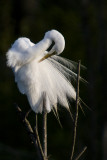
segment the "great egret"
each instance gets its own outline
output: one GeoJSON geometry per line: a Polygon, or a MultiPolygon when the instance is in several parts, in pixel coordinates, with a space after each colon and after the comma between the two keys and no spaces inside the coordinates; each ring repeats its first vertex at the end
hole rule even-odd
{"type": "Polygon", "coordinates": [[[53,107],[58,103],[59,103],[69,109],[69,106],[67,98],[69,97],[75,100],[76,98],[76,94],[75,90],[73,86],[70,82],[71,80],[75,75],[75,74],[72,70],[73,66],[72,61],[66,59],[59,56],[56,55],[58,55],[64,50],[65,46],[65,42],[64,38],[62,34],[55,30],[51,30],[47,32],[46,31],[44,38],[39,43],[35,44],[33,43],[27,38],[22,37],[17,39],[12,46],[8,51],[6,55],[7,57],[7,66],[11,67],[14,73],[15,77],[15,82],[17,83],[19,90],[21,93],[26,95],[28,99],[30,105],[33,111],[37,113],[39,112],[42,113],[43,109],[43,94],[45,91],[46,95],[46,108],[47,112],[50,112],[53,107]],[[50,48],[50,47],[52,43],[53,42],[55,43],[52,48],[48,51],[46,50],[50,48]]]}

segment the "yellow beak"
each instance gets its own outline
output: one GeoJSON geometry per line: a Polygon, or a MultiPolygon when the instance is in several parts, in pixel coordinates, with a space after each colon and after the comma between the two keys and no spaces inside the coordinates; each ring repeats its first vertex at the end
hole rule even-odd
{"type": "Polygon", "coordinates": [[[55,52],[51,54],[46,54],[44,57],[39,60],[39,62],[41,62],[46,59],[52,56],[53,55],[57,54],[55,52]]]}

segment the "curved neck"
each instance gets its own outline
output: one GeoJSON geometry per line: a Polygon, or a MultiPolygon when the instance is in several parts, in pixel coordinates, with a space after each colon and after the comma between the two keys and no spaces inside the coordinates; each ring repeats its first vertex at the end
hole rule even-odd
{"type": "Polygon", "coordinates": [[[37,61],[39,57],[39,59],[44,56],[45,51],[48,49],[52,42],[50,39],[46,38],[45,38],[33,46],[29,48],[27,52],[26,57],[24,57],[23,65],[24,64],[31,62],[32,60],[37,59],[37,61]]]}
{"type": "Polygon", "coordinates": [[[39,42],[32,47],[32,48],[36,54],[39,53],[37,54],[41,54],[45,52],[49,47],[52,43],[52,40],[48,38],[45,38],[39,42]]]}

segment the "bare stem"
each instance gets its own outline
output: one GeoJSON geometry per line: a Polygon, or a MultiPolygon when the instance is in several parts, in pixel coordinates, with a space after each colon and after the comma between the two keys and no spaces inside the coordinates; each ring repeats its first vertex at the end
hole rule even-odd
{"type": "Polygon", "coordinates": [[[74,128],[73,139],[73,143],[71,156],[70,160],[72,160],[74,155],[75,146],[76,140],[77,127],[78,117],[78,113],[79,99],[79,85],[80,71],[80,66],[81,62],[79,60],[78,64],[78,68],[77,79],[77,84],[76,97],[76,112],[74,124],[74,128]]]}
{"type": "Polygon", "coordinates": [[[42,160],[45,160],[45,158],[41,144],[38,132],[38,124],[37,120],[38,122],[37,113],[36,116],[36,124],[34,130],[34,134],[35,132],[36,139],[40,153],[41,157],[42,160]]]}
{"type": "Polygon", "coordinates": [[[46,104],[46,93],[44,93],[43,96],[44,97],[43,100],[43,150],[45,158],[45,160],[48,160],[47,155],[47,117],[46,104]]]}
{"type": "Polygon", "coordinates": [[[85,146],[78,156],[77,156],[75,160],[79,160],[79,159],[83,154],[86,150],[88,148],[85,146]]]}
{"type": "Polygon", "coordinates": [[[39,159],[43,160],[47,160],[45,157],[43,150],[41,145],[39,136],[38,132],[37,117],[37,113],[36,116],[36,124],[34,130],[32,128],[27,118],[28,114],[29,113],[26,114],[25,115],[17,104],[15,105],[18,115],[19,115],[21,120],[23,124],[31,139],[31,140],[35,147],[37,151],[39,159]]]}
{"type": "Polygon", "coordinates": [[[27,132],[30,137],[30,138],[36,149],[38,154],[38,156],[41,160],[41,157],[39,153],[40,153],[39,150],[38,145],[36,139],[37,139],[31,126],[29,122],[26,117],[26,114],[23,113],[20,107],[16,104],[15,103],[16,110],[21,120],[21,121],[23,124],[27,132]]]}

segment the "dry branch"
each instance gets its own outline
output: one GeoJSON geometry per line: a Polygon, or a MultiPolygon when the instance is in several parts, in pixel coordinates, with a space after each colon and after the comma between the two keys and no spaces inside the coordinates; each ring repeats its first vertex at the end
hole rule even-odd
{"type": "MultiPolygon", "coordinates": [[[[76,112],[74,124],[73,138],[73,142],[72,151],[71,155],[70,160],[73,160],[74,153],[76,140],[77,129],[78,115],[79,101],[80,97],[79,99],[79,86],[80,72],[80,68],[81,62],[79,59],[78,66],[77,79],[77,83],[76,96],[76,112]]],[[[75,160],[79,160],[79,159],[83,154],[86,150],[87,149],[86,145],[84,148],[80,153],[75,160]]]]}
{"type": "Polygon", "coordinates": [[[75,160],[79,160],[79,158],[83,155],[87,148],[86,146],[85,146],[78,156],[77,156],[75,160]]]}
{"type": "Polygon", "coordinates": [[[45,160],[48,160],[47,155],[47,117],[46,104],[46,93],[43,93],[43,153],[44,151],[45,160]]]}
{"type": "Polygon", "coordinates": [[[38,132],[38,128],[37,117],[37,113],[36,115],[36,122],[34,130],[34,132],[36,136],[38,147],[41,154],[41,159],[45,160],[45,158],[44,154],[40,140],[38,132]]]}
{"type": "Polygon", "coordinates": [[[39,135],[37,134],[38,132],[36,128],[36,135],[30,124],[26,117],[26,113],[25,115],[17,104],[15,104],[16,110],[21,120],[21,121],[23,124],[27,132],[30,137],[30,138],[36,149],[38,154],[38,156],[41,160],[45,160],[44,157],[44,155],[41,150],[40,144],[41,143],[37,141],[39,141],[38,138],[39,140],[39,135]]]}
{"type": "Polygon", "coordinates": [[[79,99],[79,84],[80,70],[80,66],[81,62],[79,60],[78,64],[78,68],[77,79],[77,84],[76,97],[76,112],[74,124],[74,128],[73,139],[73,143],[71,156],[70,160],[72,160],[73,159],[75,146],[76,140],[77,127],[78,117],[78,113],[79,99]]]}

